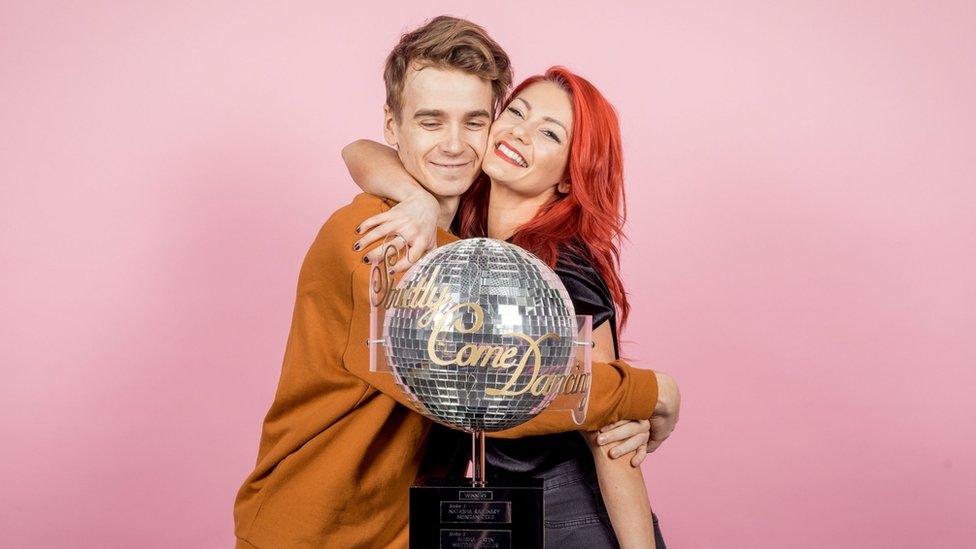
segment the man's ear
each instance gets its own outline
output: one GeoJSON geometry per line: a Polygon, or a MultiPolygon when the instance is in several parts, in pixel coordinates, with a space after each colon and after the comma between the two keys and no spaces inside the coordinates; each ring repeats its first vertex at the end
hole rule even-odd
{"type": "Polygon", "coordinates": [[[384,136],[387,144],[393,147],[397,147],[396,122],[394,118],[392,110],[389,105],[384,105],[384,136]]]}

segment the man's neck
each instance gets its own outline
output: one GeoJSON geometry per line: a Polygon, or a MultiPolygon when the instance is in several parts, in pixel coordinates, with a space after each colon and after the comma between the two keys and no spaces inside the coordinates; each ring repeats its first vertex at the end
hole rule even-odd
{"type": "Polygon", "coordinates": [[[538,211],[551,197],[554,191],[550,189],[538,195],[528,196],[517,194],[505,186],[492,181],[491,185],[488,210],[487,229],[489,237],[501,240],[507,240],[514,234],[519,227],[532,220],[538,211]]]}
{"type": "Polygon", "coordinates": [[[459,196],[445,197],[435,196],[440,208],[438,220],[438,227],[448,232],[449,232],[454,218],[457,212],[459,201],[459,196]]]}

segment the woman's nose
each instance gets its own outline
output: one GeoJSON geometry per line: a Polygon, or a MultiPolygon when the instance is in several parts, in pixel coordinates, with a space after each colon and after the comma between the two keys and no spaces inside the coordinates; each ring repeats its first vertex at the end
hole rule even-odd
{"type": "Polygon", "coordinates": [[[512,133],[515,138],[523,142],[523,143],[527,143],[527,132],[525,128],[520,124],[512,127],[512,133]]]}

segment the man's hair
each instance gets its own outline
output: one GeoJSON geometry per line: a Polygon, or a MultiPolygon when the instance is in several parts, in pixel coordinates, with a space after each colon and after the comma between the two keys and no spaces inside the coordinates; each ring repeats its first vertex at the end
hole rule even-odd
{"type": "Polygon", "coordinates": [[[457,70],[477,76],[491,83],[493,98],[493,110],[497,113],[512,82],[513,75],[509,58],[502,48],[492,39],[482,27],[464,19],[447,16],[438,16],[419,28],[403,35],[387,58],[384,71],[384,79],[386,90],[386,104],[392,111],[395,120],[400,121],[403,92],[407,71],[419,68],[432,67],[457,70]]]}

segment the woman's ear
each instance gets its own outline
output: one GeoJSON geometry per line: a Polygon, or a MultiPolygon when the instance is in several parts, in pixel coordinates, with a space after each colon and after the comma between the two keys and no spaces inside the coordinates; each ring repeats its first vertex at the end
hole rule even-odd
{"type": "Polygon", "coordinates": [[[568,194],[570,190],[571,186],[570,181],[566,179],[562,181],[557,185],[557,191],[561,194],[568,194]]]}

